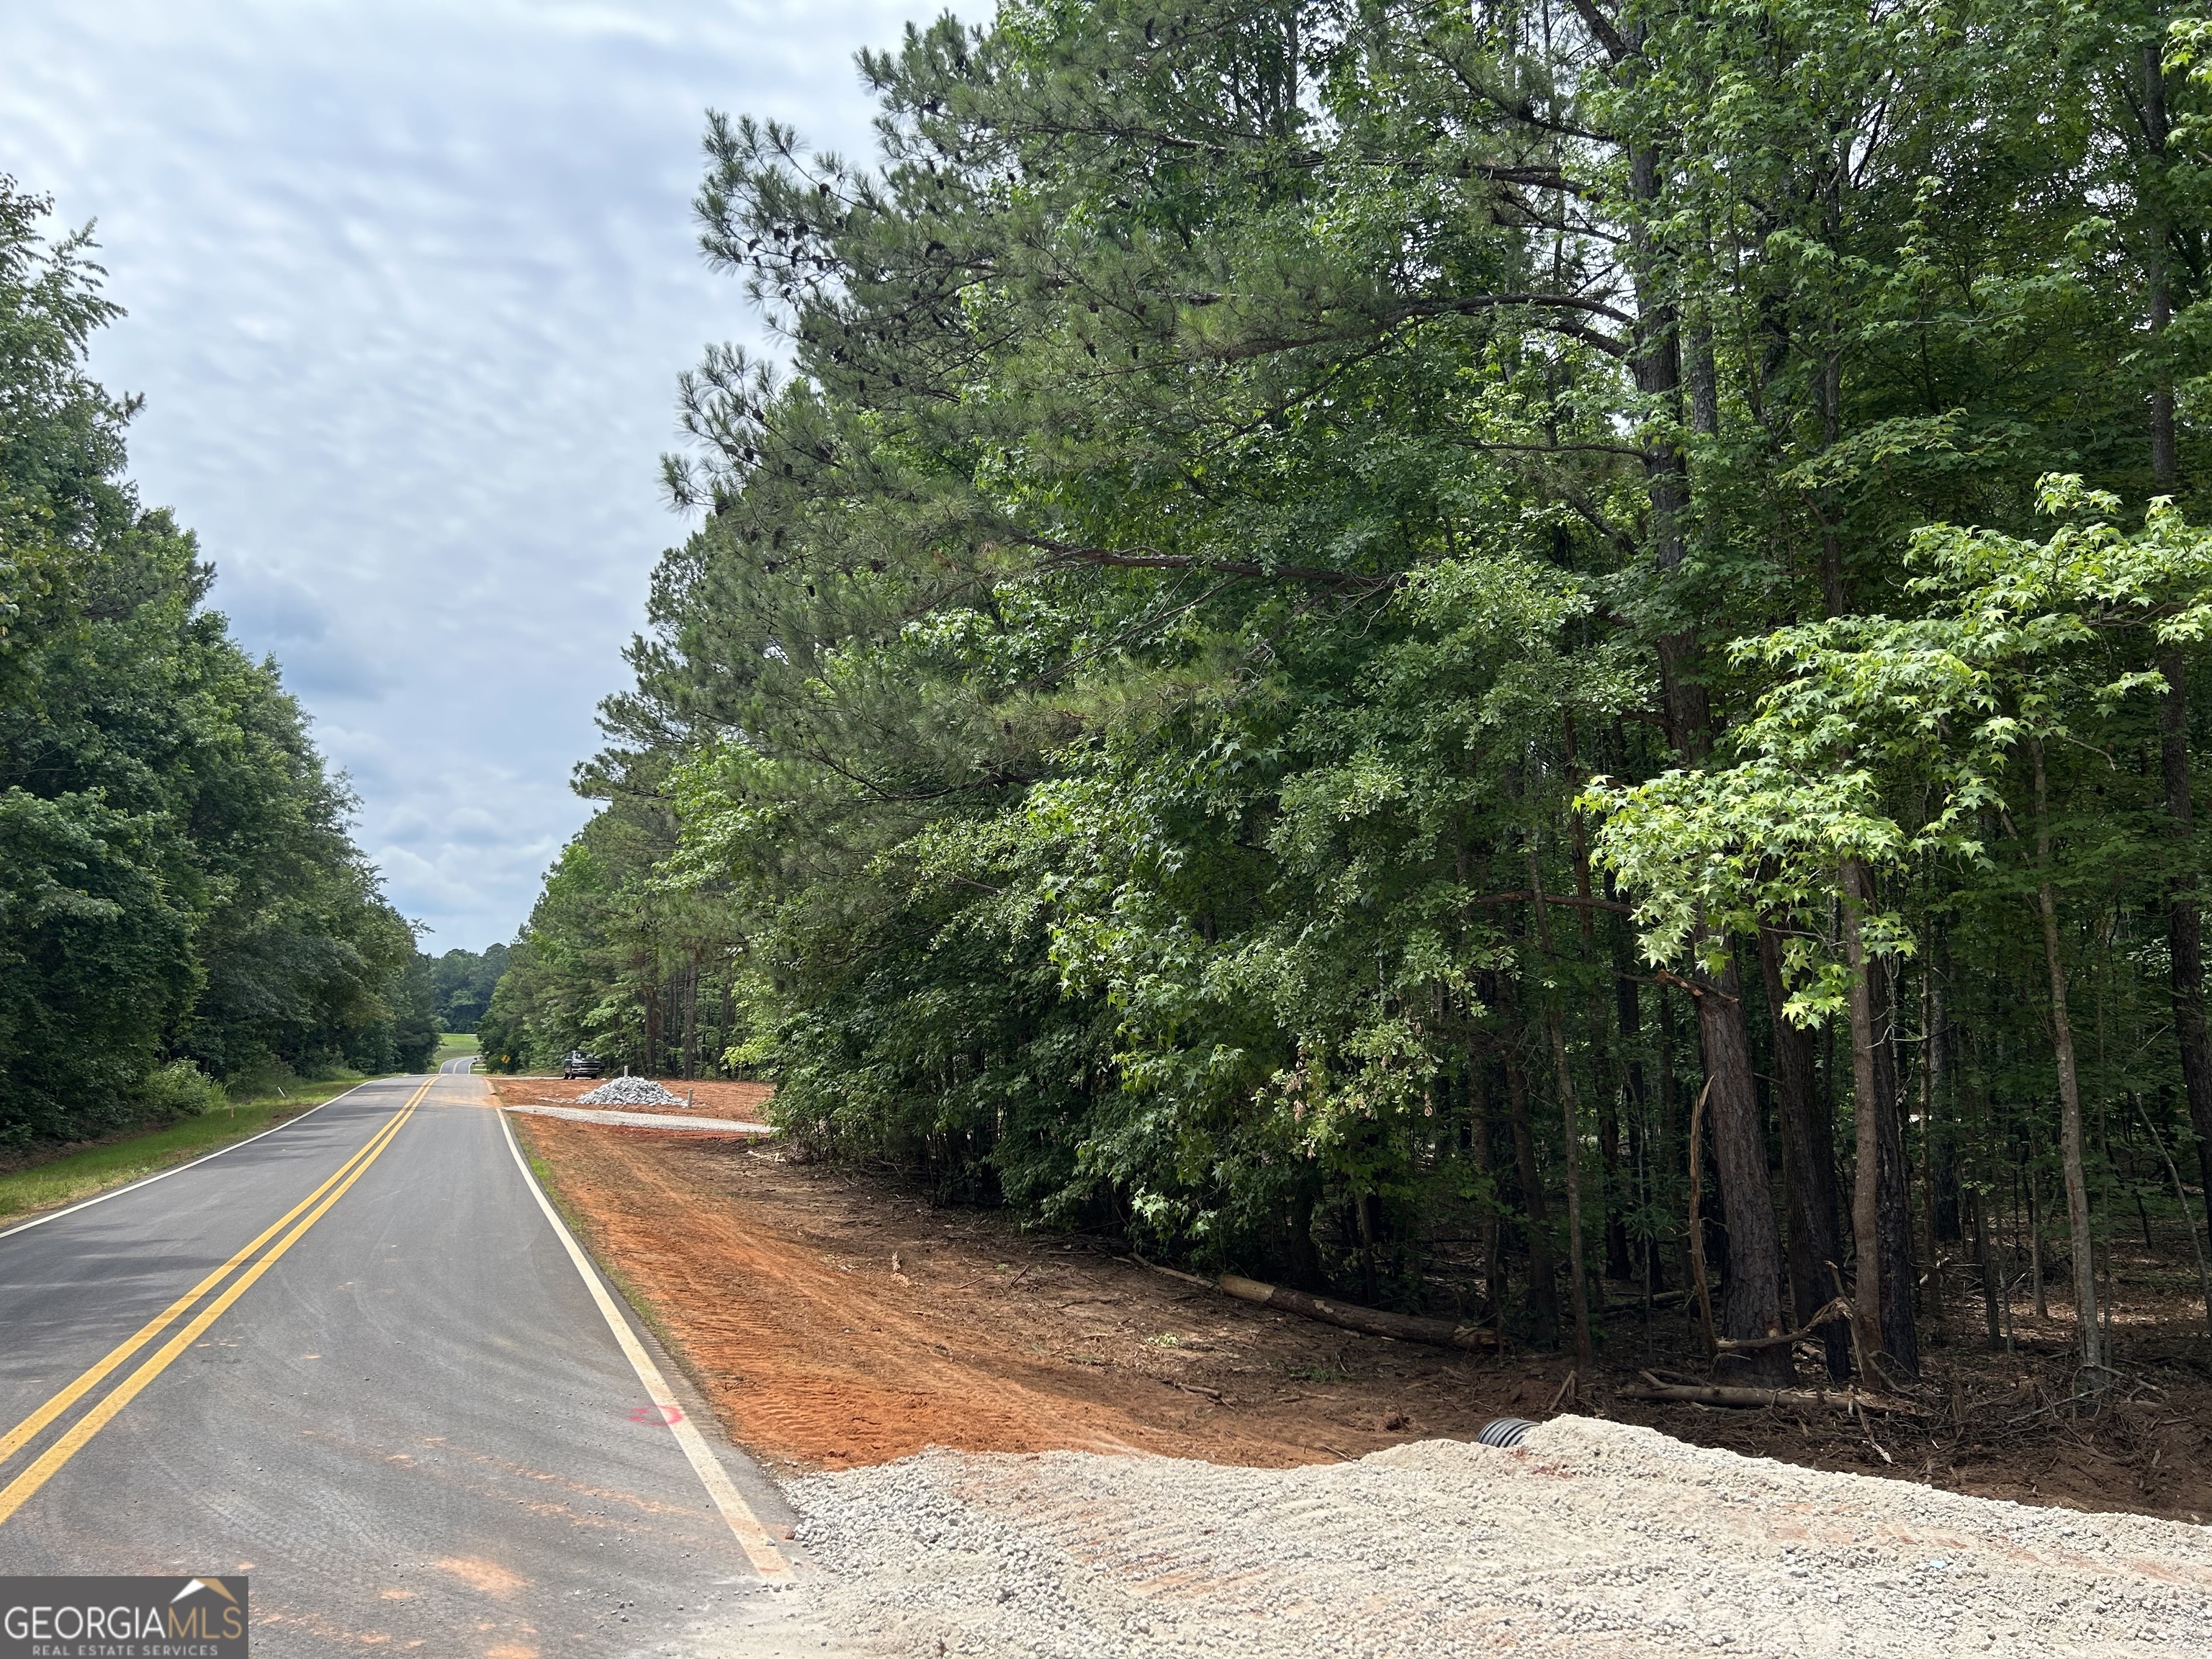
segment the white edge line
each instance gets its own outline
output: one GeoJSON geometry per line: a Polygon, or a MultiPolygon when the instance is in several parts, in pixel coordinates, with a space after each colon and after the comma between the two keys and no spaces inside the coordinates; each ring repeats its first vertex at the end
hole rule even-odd
{"type": "MultiPolygon", "coordinates": [[[[79,1202],[1,1231],[0,1240],[75,1213],[81,1210],[136,1191],[288,1128],[329,1105],[335,1104],[373,1084],[390,1081],[390,1078],[368,1079],[272,1127],[219,1148],[199,1158],[141,1178],[79,1202]]],[[[411,1074],[392,1074],[397,1078],[411,1074]]]]}
{"type": "Polygon", "coordinates": [[[773,1536],[741,1495],[697,1428],[674,1396],[662,1372],[636,1338],[591,1261],[550,1202],[520,1152],[505,1111],[497,1113],[510,1152],[527,1186],[582,1279],[617,1340],[653,1404],[660,1408],[672,1432],[755,1570],[769,1583],[790,1583],[793,1578],[793,1567],[773,1536]]]}

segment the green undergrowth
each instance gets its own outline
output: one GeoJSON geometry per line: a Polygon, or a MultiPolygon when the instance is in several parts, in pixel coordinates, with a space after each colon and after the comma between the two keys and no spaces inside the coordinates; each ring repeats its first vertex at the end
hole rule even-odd
{"type": "Polygon", "coordinates": [[[430,1069],[436,1070],[453,1059],[479,1053],[479,1040],[474,1033],[442,1032],[439,1045],[430,1063],[430,1069]]]}
{"type": "Polygon", "coordinates": [[[355,1086],[362,1079],[347,1076],[325,1081],[288,1083],[279,1094],[273,1085],[267,1097],[223,1104],[204,1113],[79,1149],[0,1175],[0,1224],[76,1202],[215,1151],[276,1125],[355,1086]]]}

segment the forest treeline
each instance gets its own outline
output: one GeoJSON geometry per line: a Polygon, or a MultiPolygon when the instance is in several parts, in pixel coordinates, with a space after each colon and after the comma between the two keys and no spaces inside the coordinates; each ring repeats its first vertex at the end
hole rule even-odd
{"type": "Polygon", "coordinates": [[[1753,1379],[1790,1375],[1790,1331],[1818,1323],[1834,1374],[1912,1375],[1932,1273],[1978,1291],[1993,1342],[2027,1284],[2072,1303],[2084,1364],[2105,1363],[2112,1230],[2157,1213],[2199,1226],[2212,1150],[2196,780],[2209,737],[2211,100],[2199,63],[2208,28],[2158,4],[1488,0],[1009,0],[986,27],[940,20],[860,62],[879,108],[872,156],[822,155],[776,124],[714,117],[696,210],[707,258],[741,284],[781,352],[714,349],[681,386],[690,449],[666,463],[667,489],[700,527],[659,562],[635,674],[579,787],[605,804],[556,864],[492,1003],[506,1065],[581,1045],[646,1071],[762,1068],[785,1129],[834,1152],[911,1162],[943,1191],[1291,1282],[1500,1321],[1522,1340],[1601,1340],[1605,1285],[1681,1290],[1702,1259],[1724,1367],[1753,1379]]]}
{"type": "Polygon", "coordinates": [[[85,367],[90,339],[120,312],[104,295],[83,234],[48,236],[49,202],[0,177],[0,1155],[100,1133],[162,1115],[204,1109],[226,1079],[420,1067],[437,1045],[436,1030],[410,927],[382,897],[374,872],[349,836],[349,794],[318,754],[274,662],[250,658],[205,603],[215,572],[167,510],[144,508],[126,476],[125,428],[136,405],[95,384],[85,367]]]}
{"type": "Polygon", "coordinates": [[[425,955],[420,957],[421,970],[428,975],[429,997],[441,1032],[475,1032],[487,1011],[496,986],[507,967],[508,946],[496,943],[480,953],[460,948],[450,949],[434,959],[425,955]]]}

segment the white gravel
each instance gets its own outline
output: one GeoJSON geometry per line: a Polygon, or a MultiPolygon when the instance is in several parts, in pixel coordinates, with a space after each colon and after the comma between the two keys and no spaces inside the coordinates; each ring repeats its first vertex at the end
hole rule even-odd
{"type": "Polygon", "coordinates": [[[609,1080],[592,1091],[576,1097],[580,1105],[628,1105],[631,1106],[683,1104],[684,1100],[649,1079],[623,1076],[609,1080]]]}
{"type": "Polygon", "coordinates": [[[506,1104],[504,1110],[605,1125],[766,1137],[776,1133],[772,1126],[754,1121],[696,1115],[679,1115],[631,1110],[586,1110],[539,1104],[506,1104]]]}
{"type": "Polygon", "coordinates": [[[1825,1473],[1686,1444],[1648,1429],[1566,1417],[1539,1427],[1517,1452],[1442,1440],[1410,1443],[1341,1464],[1268,1472],[1146,1456],[927,1453],[895,1464],[801,1479],[791,1485],[822,1618],[851,1652],[1148,1659],[1152,1656],[2092,1656],[2212,1654],[2212,1528],[2129,1516],[2091,1516],[1953,1495],[1903,1481],[1825,1473]]]}

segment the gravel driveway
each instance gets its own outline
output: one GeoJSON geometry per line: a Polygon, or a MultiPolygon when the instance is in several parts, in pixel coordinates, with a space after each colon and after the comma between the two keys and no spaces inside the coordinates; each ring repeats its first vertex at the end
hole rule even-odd
{"type": "Polygon", "coordinates": [[[1686,1444],[1650,1430],[1567,1417],[1542,1425],[1516,1452],[1444,1440],[1413,1443],[1343,1464],[1265,1471],[1138,1455],[927,1454],[896,1463],[802,1479],[792,1486],[827,1623],[859,1651],[923,1656],[1401,1656],[1946,1655],[2212,1655],[2212,1528],[2129,1516],[2088,1516],[1957,1496],[1899,1481],[1816,1471],[1686,1444]]]}

